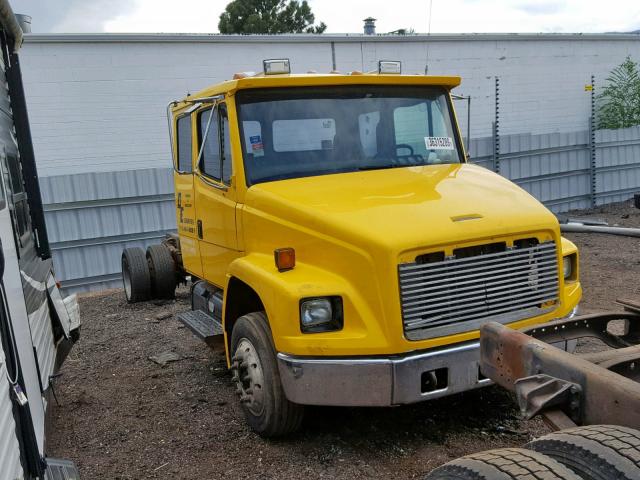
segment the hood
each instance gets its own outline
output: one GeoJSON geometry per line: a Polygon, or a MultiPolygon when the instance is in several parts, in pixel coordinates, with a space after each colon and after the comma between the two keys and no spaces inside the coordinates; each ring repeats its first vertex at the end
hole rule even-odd
{"type": "Polygon", "coordinates": [[[537,200],[512,182],[484,168],[468,164],[455,164],[400,168],[336,174],[293,179],[257,184],[249,188],[245,204],[266,214],[357,245],[374,243],[399,251],[448,244],[458,241],[487,238],[520,233],[557,229],[557,219],[537,200]]]}

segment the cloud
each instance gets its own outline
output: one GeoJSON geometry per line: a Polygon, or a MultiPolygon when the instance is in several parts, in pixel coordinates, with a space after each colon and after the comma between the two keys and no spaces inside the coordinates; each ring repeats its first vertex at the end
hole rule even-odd
{"type": "Polygon", "coordinates": [[[126,15],[135,9],[135,1],[129,0],[12,0],[11,4],[14,12],[32,16],[32,29],[34,33],[53,32],[67,32],[71,33],[84,32],[99,32],[104,31],[106,22],[120,15],[126,15]]]}
{"type": "MultiPolygon", "coordinates": [[[[608,0],[607,8],[603,8],[601,0],[432,0],[431,33],[475,32],[587,32],[630,31],[640,27],[640,2],[636,0],[608,0]]],[[[205,32],[216,32],[219,16],[230,0],[101,0],[10,0],[15,12],[32,15],[34,32],[205,32]]],[[[430,0],[348,0],[309,0],[317,21],[325,21],[329,33],[362,32],[362,19],[368,16],[377,18],[377,32],[384,33],[403,28],[412,28],[419,33],[428,31],[430,0]]]]}
{"type": "Polygon", "coordinates": [[[529,1],[520,3],[515,7],[519,10],[532,15],[549,15],[556,14],[563,11],[566,7],[566,3],[562,1],[553,1],[539,1],[533,2],[529,1]]]}

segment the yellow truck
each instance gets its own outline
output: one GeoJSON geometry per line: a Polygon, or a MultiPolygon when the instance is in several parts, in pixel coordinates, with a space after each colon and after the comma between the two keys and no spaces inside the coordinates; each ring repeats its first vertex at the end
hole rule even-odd
{"type": "Polygon", "coordinates": [[[527,192],[491,171],[468,163],[449,91],[461,83],[455,76],[402,75],[399,62],[381,61],[377,72],[291,75],[288,59],[265,60],[261,74],[245,73],[170,104],[167,109],[172,146],[178,232],[159,245],[124,250],[122,260],[125,292],[130,302],[174,295],[177,282],[190,280],[192,310],[179,316],[198,337],[224,348],[246,419],[255,431],[264,436],[284,435],[300,427],[304,405],[387,406],[413,403],[481,387],[491,382],[479,370],[479,327],[492,320],[518,329],[573,315],[581,296],[577,248],[561,236],[557,218],[527,192]]]}

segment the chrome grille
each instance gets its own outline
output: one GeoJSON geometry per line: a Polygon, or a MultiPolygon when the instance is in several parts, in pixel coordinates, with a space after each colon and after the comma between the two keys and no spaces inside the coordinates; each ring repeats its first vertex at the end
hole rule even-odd
{"type": "Polygon", "coordinates": [[[409,263],[399,265],[399,276],[403,322],[406,337],[413,340],[435,337],[477,329],[483,323],[489,320],[505,323],[542,314],[552,308],[542,306],[558,300],[558,271],[555,242],[547,242],[532,246],[517,248],[508,248],[503,251],[462,258],[447,259],[430,263],[409,263]]]}

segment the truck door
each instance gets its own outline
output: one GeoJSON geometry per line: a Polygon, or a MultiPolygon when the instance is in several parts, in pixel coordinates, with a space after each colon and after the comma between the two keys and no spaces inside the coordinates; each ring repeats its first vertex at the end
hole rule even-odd
{"type": "Polygon", "coordinates": [[[194,179],[193,166],[196,155],[194,121],[194,116],[189,108],[186,112],[182,112],[175,117],[173,142],[174,162],[174,181],[176,208],[176,218],[182,256],[183,264],[187,271],[202,278],[202,267],[197,236],[194,200],[194,179]]]}
{"type": "Polygon", "coordinates": [[[199,239],[203,273],[205,279],[218,286],[224,286],[227,265],[239,256],[236,232],[236,201],[235,190],[231,184],[231,149],[226,105],[223,101],[213,108],[209,106],[198,111],[196,118],[200,159],[197,166],[197,174],[195,180],[196,216],[196,228],[199,239]]]}

